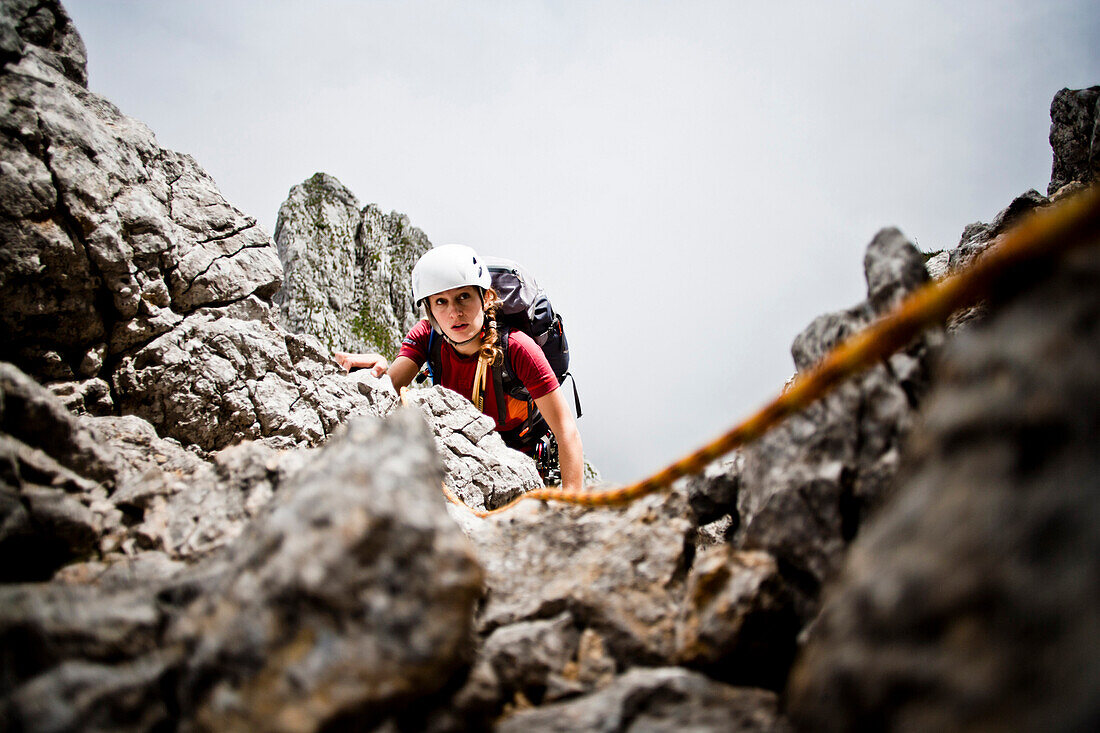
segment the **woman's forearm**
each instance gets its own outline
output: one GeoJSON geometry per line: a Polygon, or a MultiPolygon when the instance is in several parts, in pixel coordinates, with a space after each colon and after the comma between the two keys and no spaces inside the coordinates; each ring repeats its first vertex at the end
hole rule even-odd
{"type": "Polygon", "coordinates": [[[568,490],[579,490],[584,488],[584,467],[583,450],[580,435],[574,424],[572,430],[565,429],[562,436],[555,435],[558,445],[559,459],[562,488],[568,490]]]}
{"type": "Polygon", "coordinates": [[[558,388],[549,394],[535,400],[536,405],[550,427],[557,442],[562,482],[562,488],[569,490],[579,490],[583,488],[583,448],[580,434],[573,416],[564,398],[562,390],[558,388]]]}

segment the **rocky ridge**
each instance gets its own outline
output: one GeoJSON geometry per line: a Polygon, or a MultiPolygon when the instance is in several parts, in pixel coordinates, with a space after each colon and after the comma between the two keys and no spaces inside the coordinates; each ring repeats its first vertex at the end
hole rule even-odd
{"type": "Polygon", "coordinates": [[[151,131],[87,89],[83,45],[60,5],[19,0],[3,5],[9,55],[0,82],[3,110],[0,131],[6,170],[0,196],[0,229],[5,245],[0,267],[5,306],[0,317],[0,356],[64,397],[71,407],[95,414],[134,414],[149,420],[160,434],[213,451],[245,439],[273,438],[279,444],[316,443],[354,411],[367,409],[370,401],[340,377],[318,342],[287,334],[276,327],[269,300],[280,285],[281,270],[274,246],[253,220],[229,205],[193,158],[159,148],[151,131]],[[292,405],[290,420],[275,415],[292,405]]]}
{"type": "MultiPolygon", "coordinates": [[[[158,151],[150,133],[83,88],[83,47],[59,4],[14,1],[0,15],[4,145],[28,152],[3,190],[5,334],[7,364],[0,366],[0,639],[0,726],[8,729],[533,730],[772,730],[960,728],[1083,729],[1095,722],[1095,529],[1098,282],[1095,247],[1057,265],[1039,284],[1007,290],[947,335],[933,332],[703,475],[620,510],[590,511],[531,502],[485,521],[441,500],[438,483],[446,479],[472,503],[490,507],[522,490],[522,471],[491,463],[495,436],[471,405],[435,388],[416,395],[417,411],[401,409],[382,379],[338,373],[317,338],[289,333],[278,324],[271,298],[280,277],[271,241],[213,255],[201,228],[209,220],[161,200],[157,165],[146,162],[147,179],[120,177],[133,140],[158,151]],[[100,238],[123,242],[121,270],[154,291],[160,276],[170,297],[125,316],[111,280],[86,264],[106,258],[61,209],[66,187],[46,189],[34,159],[57,181],[100,176],[128,191],[98,209],[100,238]],[[211,256],[200,290],[236,294],[191,305],[171,288],[182,261],[211,256]],[[145,198],[153,221],[176,237],[156,247],[122,217],[124,201],[145,198]],[[17,122],[49,117],[52,155],[40,158],[17,122]],[[49,329],[78,314],[112,327],[83,339],[49,329]],[[275,276],[227,282],[245,250],[275,276]],[[63,138],[102,145],[94,157],[61,151],[63,138]],[[79,370],[99,338],[104,361],[79,370]],[[107,333],[144,333],[133,343],[107,333]],[[65,236],[34,238],[36,227],[65,236]],[[157,391],[168,382],[182,397],[157,391]]],[[[886,229],[867,247],[867,301],[813,321],[791,351],[800,370],[928,278],[920,255],[897,230],[886,229]]],[[[967,228],[972,257],[1012,219],[1015,203],[992,224],[967,228]]],[[[233,212],[191,160],[188,193],[233,212]]],[[[1071,118],[1096,127],[1095,106],[1071,118]]]]}
{"type": "Polygon", "coordinates": [[[362,208],[357,198],[333,176],[320,172],[293,188],[279,210],[274,236],[283,268],[283,285],[275,297],[282,323],[289,331],[314,335],[331,350],[354,353],[379,352],[392,359],[402,338],[420,319],[413,304],[410,283],[411,270],[418,258],[432,246],[425,233],[409,224],[408,217],[395,212],[385,215],[375,203],[362,208]]]}

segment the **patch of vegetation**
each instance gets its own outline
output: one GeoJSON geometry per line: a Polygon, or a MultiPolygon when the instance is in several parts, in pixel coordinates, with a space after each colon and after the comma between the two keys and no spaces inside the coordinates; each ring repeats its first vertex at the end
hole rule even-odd
{"type": "Polygon", "coordinates": [[[325,204],[339,205],[341,203],[336,196],[334,191],[324,183],[326,176],[319,171],[301,185],[306,195],[305,204],[308,213],[311,217],[316,230],[323,232],[328,230],[329,226],[323,215],[325,204]]]}
{"type": "Polygon", "coordinates": [[[352,333],[365,342],[375,346],[381,354],[391,361],[397,356],[398,344],[389,326],[378,321],[370,311],[369,303],[364,303],[361,307],[358,315],[352,320],[351,327],[352,333]]]}

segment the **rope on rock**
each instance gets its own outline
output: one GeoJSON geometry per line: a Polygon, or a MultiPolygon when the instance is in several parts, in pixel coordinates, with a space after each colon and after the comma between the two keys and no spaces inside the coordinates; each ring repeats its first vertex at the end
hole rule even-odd
{"type": "Polygon", "coordinates": [[[1017,225],[1002,235],[967,269],[919,288],[889,313],[832,349],[814,368],[799,377],[785,391],[753,415],[713,441],[640,482],[605,491],[567,491],[553,486],[528,492],[493,510],[479,510],[468,506],[447,487],[442,488],[447,498],[481,518],[504,511],[521,501],[532,499],[594,507],[621,506],[654,492],[669,488],[679,478],[700,472],[708,463],[758,438],[791,415],[817,401],[844,380],[899,351],[930,326],[943,323],[957,310],[980,302],[1010,273],[1021,278],[1033,278],[1043,270],[1035,265],[1049,261],[1076,247],[1100,242],[1100,185],[1096,185],[1060,203],[1031,212],[1017,225]]]}

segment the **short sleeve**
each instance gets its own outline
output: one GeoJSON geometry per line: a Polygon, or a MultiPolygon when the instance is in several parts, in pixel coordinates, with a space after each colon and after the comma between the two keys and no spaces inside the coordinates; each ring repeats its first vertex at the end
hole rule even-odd
{"type": "Polygon", "coordinates": [[[403,356],[410,359],[420,366],[427,360],[429,339],[431,327],[427,319],[423,319],[404,337],[397,356],[403,356]]]}
{"type": "Polygon", "coordinates": [[[533,399],[538,399],[554,391],[560,385],[542,350],[527,334],[520,331],[512,331],[509,335],[509,357],[515,374],[533,399]]]}

